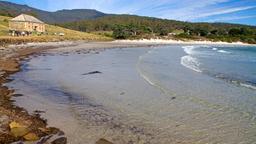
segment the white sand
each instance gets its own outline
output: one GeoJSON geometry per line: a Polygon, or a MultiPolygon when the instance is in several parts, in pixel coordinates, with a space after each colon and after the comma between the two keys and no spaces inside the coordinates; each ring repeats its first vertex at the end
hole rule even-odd
{"type": "Polygon", "coordinates": [[[241,42],[233,42],[231,43],[219,41],[218,42],[208,41],[195,41],[191,40],[185,41],[179,40],[175,40],[169,39],[171,40],[157,39],[141,39],[139,40],[117,40],[113,42],[118,43],[139,43],[156,44],[209,44],[214,45],[218,44],[225,45],[256,45],[254,44],[249,44],[241,42]]]}

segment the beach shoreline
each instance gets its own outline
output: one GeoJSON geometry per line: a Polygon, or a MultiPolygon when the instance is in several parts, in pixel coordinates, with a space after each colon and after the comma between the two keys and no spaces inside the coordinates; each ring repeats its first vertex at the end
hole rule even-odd
{"type": "MultiPolygon", "coordinates": [[[[17,107],[13,103],[11,99],[15,94],[14,90],[7,87],[4,84],[12,81],[8,78],[13,74],[19,72],[21,68],[22,61],[32,55],[36,55],[48,50],[55,50],[63,52],[68,51],[78,51],[82,49],[90,50],[101,49],[115,48],[148,47],[160,45],[179,44],[214,44],[218,45],[222,44],[233,45],[249,45],[242,43],[218,43],[210,42],[212,43],[204,42],[183,42],[179,41],[147,40],[120,40],[122,41],[102,42],[86,42],[82,41],[74,42],[71,41],[63,42],[33,43],[24,44],[20,45],[10,45],[7,47],[1,49],[0,68],[0,94],[2,95],[1,99],[0,114],[0,118],[2,122],[1,126],[0,137],[0,141],[4,143],[8,143],[17,141],[24,140],[24,135],[16,137],[12,133],[9,125],[13,122],[16,122],[27,127],[30,131],[29,132],[37,135],[38,139],[46,136],[49,140],[54,135],[62,133],[61,137],[58,138],[51,141],[58,140],[62,140],[63,143],[66,143],[66,139],[63,132],[55,128],[48,128],[46,120],[40,119],[40,112],[34,115],[30,115],[25,109],[17,107]]],[[[106,140],[100,140],[103,142],[106,140]]]]}
{"type": "Polygon", "coordinates": [[[205,41],[188,40],[181,40],[165,39],[140,39],[136,40],[116,40],[113,42],[121,43],[119,42],[124,43],[134,43],[141,44],[139,43],[156,44],[187,44],[198,45],[202,44],[211,45],[236,45],[251,46],[255,46],[256,44],[251,44],[240,42],[233,42],[229,43],[231,42],[215,41],[211,41],[203,40],[205,41]]]}

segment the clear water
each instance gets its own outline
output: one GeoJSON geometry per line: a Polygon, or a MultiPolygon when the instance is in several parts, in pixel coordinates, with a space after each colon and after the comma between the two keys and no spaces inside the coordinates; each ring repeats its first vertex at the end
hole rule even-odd
{"type": "Polygon", "coordinates": [[[241,143],[250,144],[256,142],[256,92],[254,88],[255,78],[255,47],[237,47],[186,45],[170,45],[147,48],[137,48],[115,49],[103,51],[98,54],[92,53],[88,54],[69,52],[70,53],[50,52],[43,56],[36,57],[24,63],[23,71],[14,75],[15,80],[7,85],[26,96],[15,98],[17,105],[25,107],[32,112],[38,109],[46,111],[42,116],[48,119],[49,124],[61,128],[67,135],[70,143],[94,143],[101,138],[105,138],[115,143],[151,143],[155,144],[178,143],[241,143]],[[92,71],[100,71],[100,74],[82,75],[92,71]]]}
{"type": "Polygon", "coordinates": [[[242,85],[243,86],[247,86],[248,88],[252,88],[256,89],[256,47],[250,46],[184,46],[183,48],[188,55],[183,58],[184,65],[197,71],[202,72],[209,75],[223,79],[227,81],[242,85]]]}

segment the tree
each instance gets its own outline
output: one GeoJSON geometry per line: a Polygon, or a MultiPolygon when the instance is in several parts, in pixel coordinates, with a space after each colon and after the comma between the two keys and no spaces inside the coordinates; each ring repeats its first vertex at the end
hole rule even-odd
{"type": "Polygon", "coordinates": [[[121,25],[117,25],[114,29],[113,33],[113,37],[117,39],[125,39],[131,36],[131,34],[126,27],[121,25]]]}
{"type": "Polygon", "coordinates": [[[241,33],[240,29],[236,28],[231,28],[233,29],[230,29],[228,33],[232,36],[236,36],[241,34],[241,33]]]}
{"type": "Polygon", "coordinates": [[[159,33],[160,36],[167,36],[169,32],[167,28],[160,28],[159,33]]]}

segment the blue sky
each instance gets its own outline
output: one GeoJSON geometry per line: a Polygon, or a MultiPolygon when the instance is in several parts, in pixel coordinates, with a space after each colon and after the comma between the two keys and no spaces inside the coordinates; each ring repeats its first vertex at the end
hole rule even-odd
{"type": "Polygon", "coordinates": [[[95,9],[106,13],[129,14],[133,14],[145,16],[149,16],[168,19],[172,19],[185,21],[200,22],[220,22],[239,23],[243,24],[256,25],[256,0],[5,0],[8,1],[13,2],[21,4],[26,4],[33,7],[41,9],[50,11],[54,11],[62,9],[73,9],[82,8],[95,9]]]}

